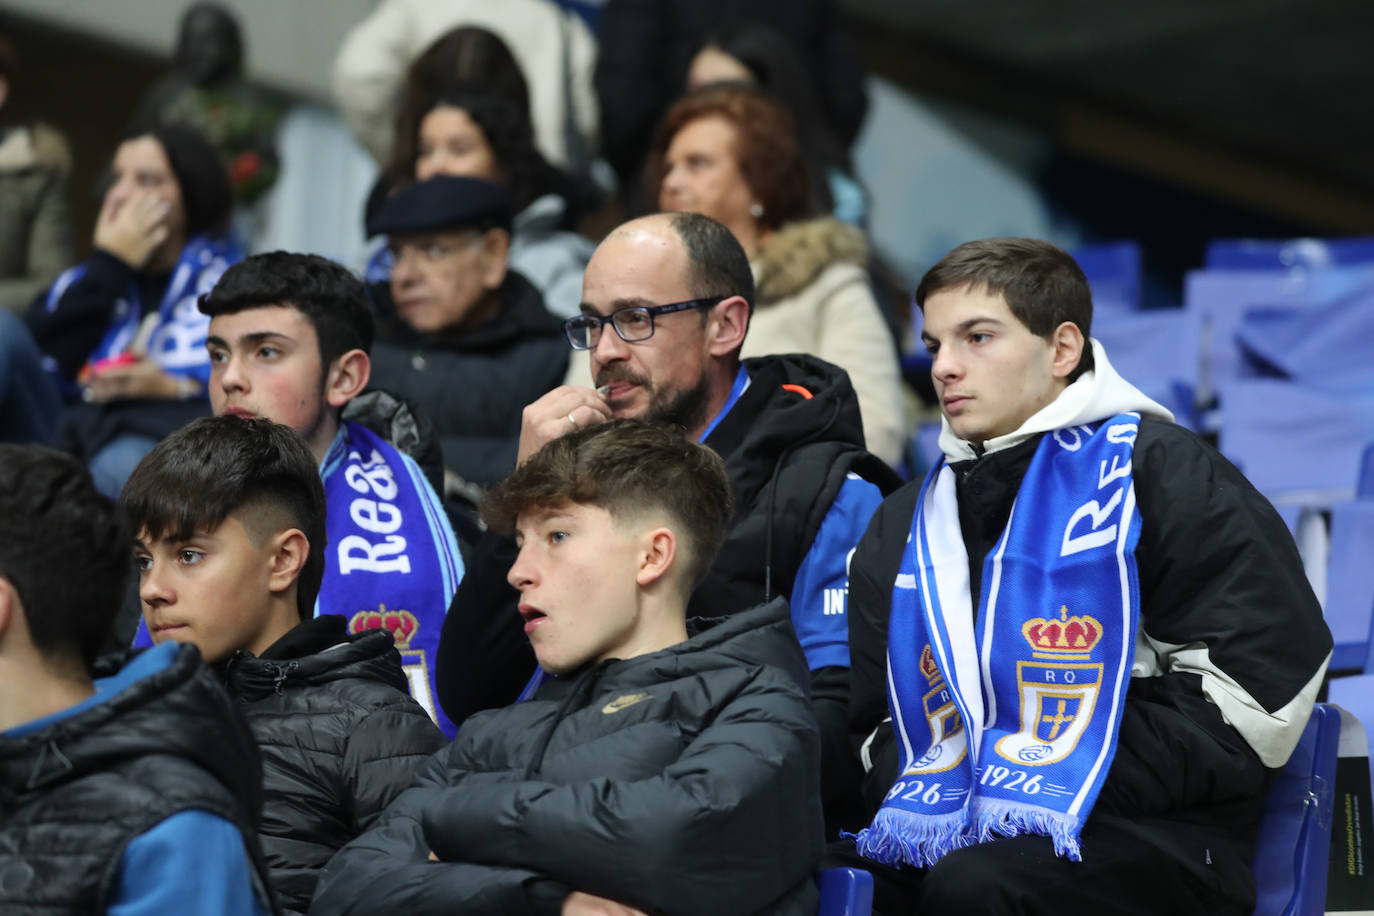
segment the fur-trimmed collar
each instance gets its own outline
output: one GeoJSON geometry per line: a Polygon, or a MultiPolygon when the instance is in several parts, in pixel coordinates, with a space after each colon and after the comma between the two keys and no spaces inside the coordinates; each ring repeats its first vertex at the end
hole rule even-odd
{"type": "Polygon", "coordinates": [[[832,218],[827,217],[785,225],[762,247],[753,263],[757,304],[766,304],[788,298],[804,290],[832,263],[849,263],[865,266],[868,258],[868,247],[864,234],[860,229],[832,218]]]}

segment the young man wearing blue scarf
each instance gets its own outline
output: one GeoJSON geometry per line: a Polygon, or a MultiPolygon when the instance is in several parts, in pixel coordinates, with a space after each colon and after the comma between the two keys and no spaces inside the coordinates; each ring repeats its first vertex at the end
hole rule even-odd
{"type": "Polygon", "coordinates": [[[369,392],[365,411],[359,398],[369,381],[373,323],[363,284],[343,267],[318,256],[275,252],[253,256],[229,269],[200,306],[209,317],[210,399],[215,415],[260,416],[291,427],[306,440],[320,466],[326,494],[328,549],[316,613],[345,614],[350,634],[381,627],[391,630],[402,656],[412,694],[450,738],[456,731],[434,700],[434,657],[446,612],[465,570],[452,528],[436,490],[416,460],[393,442],[423,449],[423,426],[398,402],[369,392]]]}
{"type": "Polygon", "coordinates": [[[1301,734],[1329,659],[1331,640],[1289,534],[1272,507],[1231,464],[1118,375],[1090,333],[1093,304],[1085,277],[1069,256],[1046,242],[996,238],[961,245],[928,272],[916,291],[943,416],[942,463],[882,504],[851,564],[851,732],[860,746],[873,822],[836,853],[876,872],[878,912],[890,913],[1250,913],[1256,895],[1248,864],[1269,772],[1286,761],[1301,734]]]}

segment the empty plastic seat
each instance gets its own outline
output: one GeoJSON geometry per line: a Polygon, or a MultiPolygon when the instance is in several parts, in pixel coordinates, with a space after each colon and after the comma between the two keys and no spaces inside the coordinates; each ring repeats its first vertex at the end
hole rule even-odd
{"type": "Polygon", "coordinates": [[[1338,504],[1331,507],[1330,551],[1327,575],[1327,595],[1323,613],[1335,643],[1335,652],[1330,668],[1334,670],[1363,669],[1370,649],[1370,634],[1374,616],[1374,501],[1365,500],[1338,504]]]}
{"type": "Polygon", "coordinates": [[[1197,314],[1180,308],[1131,313],[1109,312],[1094,315],[1092,335],[1102,343],[1113,366],[1125,379],[1174,413],[1177,423],[1196,430],[1195,401],[1201,362],[1200,323],[1197,314]]]}
{"type": "Polygon", "coordinates": [[[1310,238],[1284,239],[1222,239],[1209,242],[1205,258],[1206,268],[1238,270],[1309,268],[1322,269],[1333,267],[1374,262],[1374,236],[1326,239],[1310,238]]]}
{"type": "Polygon", "coordinates": [[[1088,279],[1092,294],[1095,317],[1106,311],[1137,311],[1141,306],[1142,258],[1140,244],[1132,241],[1079,246],[1070,252],[1088,279]]]}
{"type": "Polygon", "coordinates": [[[869,916],[872,910],[873,888],[873,876],[865,870],[850,868],[832,868],[821,871],[819,878],[819,886],[821,899],[818,912],[819,916],[869,916]]]}
{"type": "Polygon", "coordinates": [[[1364,449],[1374,438],[1374,395],[1336,395],[1285,381],[1265,379],[1233,380],[1221,393],[1223,416],[1219,441],[1221,451],[1238,464],[1252,483],[1277,503],[1284,502],[1327,506],[1354,498],[1364,449]]]}
{"type": "Polygon", "coordinates": [[[1324,907],[1333,807],[1333,787],[1341,725],[1339,711],[1325,704],[1318,704],[1290,760],[1276,775],[1265,801],[1253,864],[1258,894],[1255,916],[1305,916],[1323,913],[1324,907]]]}
{"type": "Polygon", "coordinates": [[[1370,286],[1328,304],[1314,307],[1268,306],[1245,309],[1237,326],[1235,340],[1245,360],[1244,368],[1257,374],[1284,378],[1329,391],[1374,392],[1374,303],[1374,286],[1370,286]]]}

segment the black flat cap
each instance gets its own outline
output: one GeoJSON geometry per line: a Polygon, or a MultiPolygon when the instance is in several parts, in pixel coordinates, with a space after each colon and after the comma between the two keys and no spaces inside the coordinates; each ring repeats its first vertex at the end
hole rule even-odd
{"type": "Polygon", "coordinates": [[[510,229],[513,206],[509,194],[501,187],[488,181],[467,177],[441,176],[407,186],[390,197],[367,222],[368,235],[415,233],[474,227],[510,229]]]}

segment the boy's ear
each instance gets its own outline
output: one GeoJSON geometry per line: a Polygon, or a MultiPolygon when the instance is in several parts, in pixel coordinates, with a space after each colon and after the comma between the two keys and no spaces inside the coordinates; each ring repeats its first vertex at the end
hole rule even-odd
{"type": "Polygon", "coordinates": [[[277,593],[285,591],[296,582],[308,558],[310,546],[307,538],[302,531],[296,528],[291,528],[280,532],[274,536],[271,543],[269,587],[272,592],[277,593]]]}
{"type": "Polygon", "coordinates": [[[335,408],[341,408],[364,390],[370,378],[370,359],[367,353],[360,349],[354,349],[346,352],[336,359],[326,370],[325,387],[325,397],[328,404],[335,408]]]}
{"type": "Polygon", "coordinates": [[[645,587],[662,578],[674,564],[677,551],[676,535],[669,528],[657,527],[644,533],[642,537],[642,550],[640,564],[636,578],[638,586],[645,587]]]}
{"type": "Polygon", "coordinates": [[[1066,379],[1077,368],[1084,349],[1087,343],[1081,330],[1075,322],[1064,321],[1051,332],[1050,341],[1054,349],[1051,370],[1052,376],[1057,379],[1066,379]]]}

